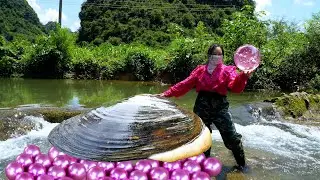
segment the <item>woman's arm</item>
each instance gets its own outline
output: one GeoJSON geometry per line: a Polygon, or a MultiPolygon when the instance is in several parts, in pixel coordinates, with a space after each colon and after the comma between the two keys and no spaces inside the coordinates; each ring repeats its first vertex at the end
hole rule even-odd
{"type": "Polygon", "coordinates": [[[227,70],[228,72],[228,87],[231,91],[232,92],[236,93],[240,93],[244,90],[247,83],[248,77],[248,75],[243,72],[242,71],[239,75],[238,72],[237,74],[236,67],[232,66],[230,68],[229,66],[227,70]]]}
{"type": "Polygon", "coordinates": [[[198,74],[201,69],[199,68],[202,66],[198,66],[192,71],[189,77],[188,77],[184,80],[178,83],[171,87],[166,91],[162,94],[163,96],[167,97],[171,97],[173,96],[178,97],[182,96],[192,89],[196,84],[198,78],[197,77],[198,74]]]}

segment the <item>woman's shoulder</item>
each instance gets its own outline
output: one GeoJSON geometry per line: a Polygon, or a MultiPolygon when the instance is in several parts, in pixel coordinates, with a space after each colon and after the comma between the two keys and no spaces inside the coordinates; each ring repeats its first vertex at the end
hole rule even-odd
{"type": "Polygon", "coordinates": [[[203,73],[205,69],[205,65],[197,65],[193,70],[191,73],[192,76],[196,76],[202,73],[202,71],[203,73]]]}
{"type": "Polygon", "coordinates": [[[201,64],[197,65],[196,69],[197,68],[205,68],[206,64],[201,64]]]}
{"type": "Polygon", "coordinates": [[[193,71],[201,71],[205,70],[205,66],[207,65],[200,64],[202,65],[197,65],[194,69],[193,71]]]}

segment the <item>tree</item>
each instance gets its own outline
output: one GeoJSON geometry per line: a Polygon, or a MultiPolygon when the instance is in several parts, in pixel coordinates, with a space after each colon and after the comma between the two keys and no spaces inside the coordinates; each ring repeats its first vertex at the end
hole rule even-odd
{"type": "Polygon", "coordinates": [[[170,1],[166,0],[147,0],[142,2],[139,0],[128,0],[124,1],[112,0],[107,1],[97,0],[89,0],[83,3],[79,16],[81,21],[81,27],[79,31],[79,37],[78,42],[95,42],[95,44],[100,44],[109,41],[109,38],[119,38],[118,41],[125,43],[144,40],[144,38],[154,34],[158,37],[151,42],[149,39],[149,45],[168,45],[168,38],[176,36],[178,34],[170,34],[169,30],[173,30],[173,24],[181,28],[184,36],[190,37],[194,35],[194,30],[201,21],[209,33],[221,33],[220,26],[224,19],[228,19],[231,13],[238,10],[231,5],[241,6],[246,3],[239,4],[239,1],[230,1],[228,7],[220,7],[215,5],[226,5],[226,1],[215,1],[216,3],[194,0],[174,0],[170,1]]]}
{"type": "Polygon", "coordinates": [[[12,40],[18,36],[22,36],[29,39],[33,39],[37,35],[44,33],[44,28],[42,24],[41,24],[37,15],[29,4],[24,0],[0,0],[0,35],[2,35],[8,40],[12,40]]]}

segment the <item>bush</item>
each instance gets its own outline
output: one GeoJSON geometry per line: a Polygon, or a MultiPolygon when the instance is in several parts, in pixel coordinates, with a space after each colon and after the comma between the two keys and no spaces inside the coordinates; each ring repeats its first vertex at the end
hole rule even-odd
{"type": "Polygon", "coordinates": [[[257,68],[248,81],[248,83],[246,87],[248,89],[256,90],[261,89],[278,90],[279,88],[273,81],[273,74],[268,67],[266,67],[262,65],[258,68],[257,68]]]}
{"type": "Polygon", "coordinates": [[[85,60],[73,62],[73,72],[75,73],[75,77],[77,78],[84,79],[101,79],[102,77],[102,73],[104,69],[98,62],[91,59],[85,59],[85,60]]]}
{"type": "Polygon", "coordinates": [[[309,88],[319,92],[320,90],[320,76],[318,73],[309,83],[309,88]]]}
{"type": "Polygon", "coordinates": [[[284,61],[282,63],[279,67],[278,71],[275,74],[275,82],[280,86],[282,90],[288,91],[292,91],[296,90],[299,86],[305,87],[305,86],[310,80],[314,78],[316,74],[319,70],[317,67],[316,62],[318,60],[308,57],[310,52],[307,50],[305,50],[301,52],[297,52],[290,56],[284,61]]]}
{"type": "Polygon", "coordinates": [[[153,79],[155,75],[155,63],[147,54],[140,52],[133,52],[128,54],[125,60],[126,64],[126,68],[125,68],[127,72],[131,72],[136,78],[137,79],[141,81],[148,81],[153,79]]]}
{"type": "Polygon", "coordinates": [[[71,59],[71,54],[70,52],[74,37],[65,29],[59,29],[55,32],[51,32],[49,36],[40,36],[36,41],[33,54],[31,54],[30,59],[27,60],[25,64],[25,74],[24,72],[25,77],[50,78],[64,78],[64,73],[69,71],[71,59]]]}
{"type": "Polygon", "coordinates": [[[10,77],[20,73],[21,71],[21,62],[19,56],[20,55],[16,53],[7,47],[1,47],[0,45],[0,76],[5,77],[10,77]]]}
{"type": "Polygon", "coordinates": [[[182,52],[177,53],[170,63],[168,65],[166,70],[170,73],[174,82],[177,82],[182,80],[189,76],[193,69],[199,64],[197,59],[194,58],[194,54],[190,53],[192,52],[184,51],[180,51],[182,52]]]}
{"type": "Polygon", "coordinates": [[[6,39],[2,36],[0,34],[0,46],[4,46],[6,43],[6,39]]]}
{"type": "Polygon", "coordinates": [[[9,56],[5,56],[0,59],[0,76],[5,77],[10,77],[19,71],[20,65],[20,63],[14,58],[9,56]]]}
{"type": "Polygon", "coordinates": [[[122,42],[121,38],[117,37],[109,37],[108,42],[115,46],[117,46],[121,44],[122,42]]]}
{"type": "Polygon", "coordinates": [[[64,60],[62,53],[54,48],[40,48],[42,49],[32,56],[32,60],[28,61],[25,66],[25,77],[47,78],[63,78],[64,73],[66,69],[65,67],[66,67],[64,63],[60,63],[64,60]]]}
{"type": "Polygon", "coordinates": [[[182,41],[177,40],[176,44],[175,44],[171,46],[176,46],[175,47],[171,49],[171,55],[172,57],[170,61],[169,61],[165,70],[164,69],[165,73],[169,73],[171,77],[171,82],[175,83],[184,79],[188,77],[192,71],[196,66],[205,62],[206,60],[206,55],[205,50],[208,48],[207,43],[201,44],[204,42],[195,42],[194,40],[190,40],[182,41]]]}

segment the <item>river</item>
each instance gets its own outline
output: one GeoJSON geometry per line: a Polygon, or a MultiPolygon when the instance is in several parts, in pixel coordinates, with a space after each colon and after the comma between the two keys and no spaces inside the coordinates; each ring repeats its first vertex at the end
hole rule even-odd
{"type": "MultiPolygon", "coordinates": [[[[319,127],[306,126],[284,122],[278,119],[266,119],[253,113],[249,113],[248,109],[253,108],[252,104],[277,95],[276,93],[268,92],[246,92],[241,94],[229,94],[229,99],[232,113],[237,131],[243,135],[243,142],[245,149],[248,163],[252,169],[251,173],[247,175],[237,174],[228,174],[229,179],[319,179],[320,173],[320,131],[319,127]]],[[[60,107],[71,106],[96,107],[109,102],[114,102],[133,95],[144,93],[149,93],[151,94],[163,92],[168,86],[154,83],[142,82],[138,82],[79,80],[46,80],[0,79],[0,108],[13,108],[21,106],[31,106],[36,107],[42,105],[48,105],[60,107]]],[[[8,162],[12,161],[23,149],[26,145],[31,143],[39,145],[42,151],[47,151],[50,146],[46,139],[51,129],[58,124],[49,123],[40,117],[30,117],[25,117],[26,120],[34,122],[39,127],[22,136],[9,139],[5,141],[0,141],[0,179],[4,179],[3,170],[8,162]]],[[[218,131],[214,130],[212,134],[213,140],[213,144],[212,155],[220,158],[225,166],[224,171],[234,164],[233,158],[229,151],[223,145],[222,140],[218,131]]],[[[187,109],[192,110],[193,105],[196,95],[195,91],[192,91],[180,98],[171,98],[178,104],[187,109]]],[[[222,173],[217,179],[225,179],[226,174],[222,173]]]]}

